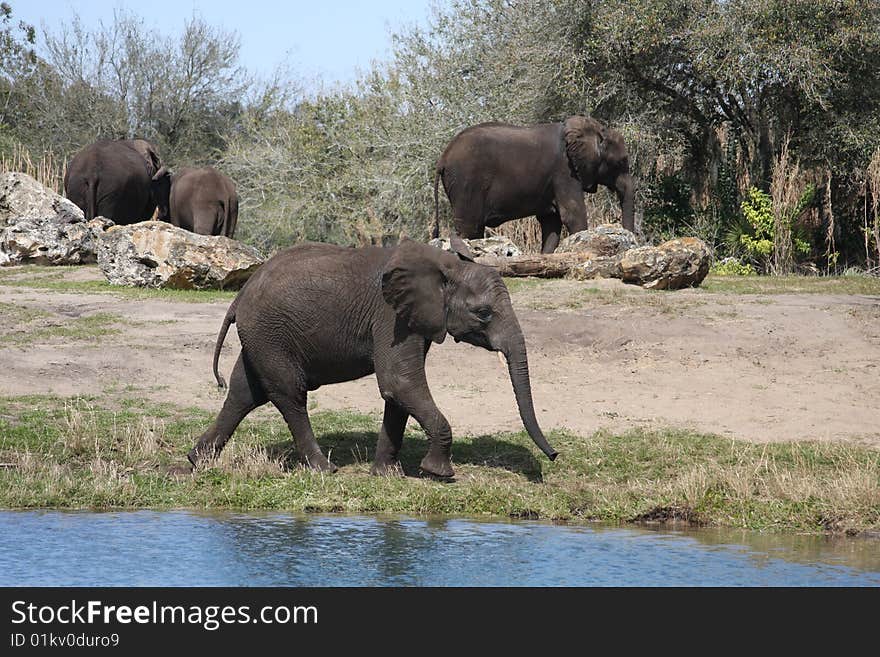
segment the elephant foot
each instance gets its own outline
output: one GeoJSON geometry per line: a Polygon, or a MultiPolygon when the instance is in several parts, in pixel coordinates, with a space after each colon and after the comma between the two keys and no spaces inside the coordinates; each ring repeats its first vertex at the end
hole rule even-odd
{"type": "Polygon", "coordinates": [[[450,478],[454,475],[454,471],[448,457],[434,455],[429,452],[422,460],[420,464],[420,469],[424,472],[430,475],[441,478],[450,478]]]}
{"type": "Polygon", "coordinates": [[[203,449],[199,450],[196,446],[187,454],[187,458],[191,465],[193,471],[199,468],[200,464],[202,464],[206,461],[210,461],[217,456],[217,451],[210,449],[203,449]]]}
{"type": "Polygon", "coordinates": [[[334,473],[338,471],[338,467],[320,453],[318,453],[313,455],[305,457],[303,461],[309,468],[321,472],[334,473]]]}
{"type": "Polygon", "coordinates": [[[405,475],[404,471],[399,461],[394,460],[387,462],[374,462],[371,467],[370,474],[375,476],[396,477],[404,477],[405,475]]]}

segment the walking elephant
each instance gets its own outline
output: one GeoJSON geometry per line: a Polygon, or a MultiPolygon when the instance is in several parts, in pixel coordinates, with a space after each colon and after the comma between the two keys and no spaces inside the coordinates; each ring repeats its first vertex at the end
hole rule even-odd
{"type": "Polygon", "coordinates": [[[226,175],[210,167],[202,168],[183,168],[171,176],[170,183],[163,179],[155,182],[155,194],[159,202],[158,219],[195,233],[206,235],[222,235],[233,239],[237,223],[239,200],[234,182],[226,175]]]}
{"type": "Polygon", "coordinates": [[[571,234],[588,228],[583,192],[595,193],[599,183],[615,191],[621,204],[623,228],[634,229],[633,182],[629,168],[628,156],[622,135],[591,117],[571,116],[563,122],[522,127],[500,123],[486,123],[466,128],[452,139],[437,162],[434,184],[435,221],[434,238],[439,236],[438,180],[442,181],[453,210],[454,231],[462,238],[483,238],[485,227],[496,227],[507,221],[534,215],[541,223],[542,253],[552,253],[557,248],[563,224],[571,234]]]}
{"type": "Polygon", "coordinates": [[[168,170],[162,166],[156,147],[147,140],[102,140],[89,145],[77,152],[68,163],[64,178],[64,195],[82,209],[88,221],[99,215],[106,217],[118,224],[128,224],[150,219],[156,208],[157,202],[154,192],[156,184],[168,178],[168,170]]]}
{"type": "Polygon", "coordinates": [[[264,263],[242,288],[226,314],[216,343],[213,365],[218,384],[225,388],[217,363],[230,324],[236,323],[242,349],[233,369],[226,399],[216,420],[187,455],[193,467],[220,452],[243,418],[256,408],[270,401],[285,418],[302,461],[314,469],[336,471],[317,445],[307,412],[307,394],[323,385],[353,380],[375,372],[385,407],[372,470],[373,474],[402,474],[398,458],[408,417],[415,417],[430,439],[429,449],[421,462],[422,471],[439,477],[452,477],[450,425],[432,400],[425,373],[425,361],[431,342],[442,343],[447,336],[505,355],[521,419],[531,438],[552,461],[556,456],[537,423],[532,399],[525,342],[503,281],[494,269],[471,261],[461,240],[456,240],[462,256],[405,239],[395,247],[346,248],[327,244],[307,243],[283,250],[264,263]]]}

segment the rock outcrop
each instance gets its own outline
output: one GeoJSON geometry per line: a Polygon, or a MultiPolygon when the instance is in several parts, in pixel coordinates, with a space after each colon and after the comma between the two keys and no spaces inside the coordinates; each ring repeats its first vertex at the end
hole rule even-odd
{"type": "Polygon", "coordinates": [[[147,221],[124,226],[114,226],[102,234],[98,247],[98,265],[110,283],[116,285],[158,288],[191,289],[239,289],[265,259],[257,250],[240,242],[221,236],[198,235],[163,222],[147,221]]]}
{"type": "Polygon", "coordinates": [[[18,264],[29,263],[47,265],[75,265],[95,262],[98,239],[102,231],[113,224],[110,220],[99,217],[89,222],[85,221],[83,213],[76,205],[47,188],[26,174],[14,172],[0,174],[0,264],[18,264]]]}
{"type": "Polygon", "coordinates": [[[618,255],[637,246],[636,236],[630,231],[618,225],[612,224],[607,224],[572,234],[561,241],[555,253],[589,252],[602,257],[609,257],[618,255]]]}
{"type": "Polygon", "coordinates": [[[624,282],[635,283],[649,289],[677,289],[699,285],[708,273],[710,262],[709,249],[703,241],[697,238],[687,237],[668,241],[656,247],[645,246],[629,250],[622,255],[619,262],[620,276],[624,282]]]}

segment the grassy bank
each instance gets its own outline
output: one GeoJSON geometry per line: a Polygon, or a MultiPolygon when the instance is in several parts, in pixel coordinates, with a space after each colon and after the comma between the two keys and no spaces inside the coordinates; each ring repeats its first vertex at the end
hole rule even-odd
{"type": "Polygon", "coordinates": [[[320,412],[312,416],[319,442],[341,469],[330,477],[299,468],[287,428],[272,409],[264,409],[245,421],[217,463],[195,475],[175,478],[164,474],[166,466],[178,463],[213,416],[201,410],[152,405],[132,399],[108,409],[94,399],[0,398],[0,508],[217,508],[473,515],[540,518],[575,522],[595,520],[618,522],[679,519],[702,524],[766,530],[849,533],[880,530],[880,451],[847,444],[798,443],[759,445],[677,430],[634,431],[621,435],[599,432],[587,438],[555,430],[548,437],[562,455],[554,464],[544,459],[523,433],[455,438],[453,453],[457,479],[451,483],[417,478],[418,463],[427,446],[424,434],[410,423],[402,458],[407,478],[376,478],[369,475],[379,418],[350,413],[320,412]]]}
{"type": "Polygon", "coordinates": [[[710,275],[702,282],[701,289],[707,292],[738,294],[835,294],[880,295],[880,277],[863,275],[835,276],[732,276],[710,275]]]}

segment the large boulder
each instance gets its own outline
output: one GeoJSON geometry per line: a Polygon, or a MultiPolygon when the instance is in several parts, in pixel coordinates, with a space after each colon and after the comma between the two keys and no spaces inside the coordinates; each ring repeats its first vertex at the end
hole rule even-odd
{"type": "MultiPolygon", "coordinates": [[[[508,257],[513,257],[521,255],[520,249],[509,238],[501,236],[493,236],[487,238],[463,240],[472,254],[476,258],[485,256],[508,257]]],[[[431,245],[444,250],[451,251],[450,238],[435,238],[428,243],[431,245]]]]}
{"type": "Polygon", "coordinates": [[[637,246],[636,236],[630,231],[617,224],[606,224],[572,234],[562,240],[556,250],[557,253],[587,252],[603,257],[610,257],[618,255],[637,246]]]}
{"type": "Polygon", "coordinates": [[[51,265],[75,265],[95,262],[98,239],[103,230],[112,225],[112,221],[100,217],[86,223],[82,210],[70,201],[55,193],[24,173],[10,172],[0,174],[0,265],[28,263],[51,265]]]}
{"type": "Polygon", "coordinates": [[[110,283],[116,285],[158,288],[193,289],[239,289],[265,259],[256,249],[223,236],[198,235],[163,222],[146,221],[129,225],[112,227],[101,236],[98,249],[98,265],[110,283]]]}
{"type": "Polygon", "coordinates": [[[705,243],[697,238],[687,237],[668,241],[656,247],[648,246],[631,249],[622,255],[619,262],[620,276],[624,282],[638,284],[651,289],[678,289],[686,287],[698,286],[709,272],[710,253],[705,243]]]}

